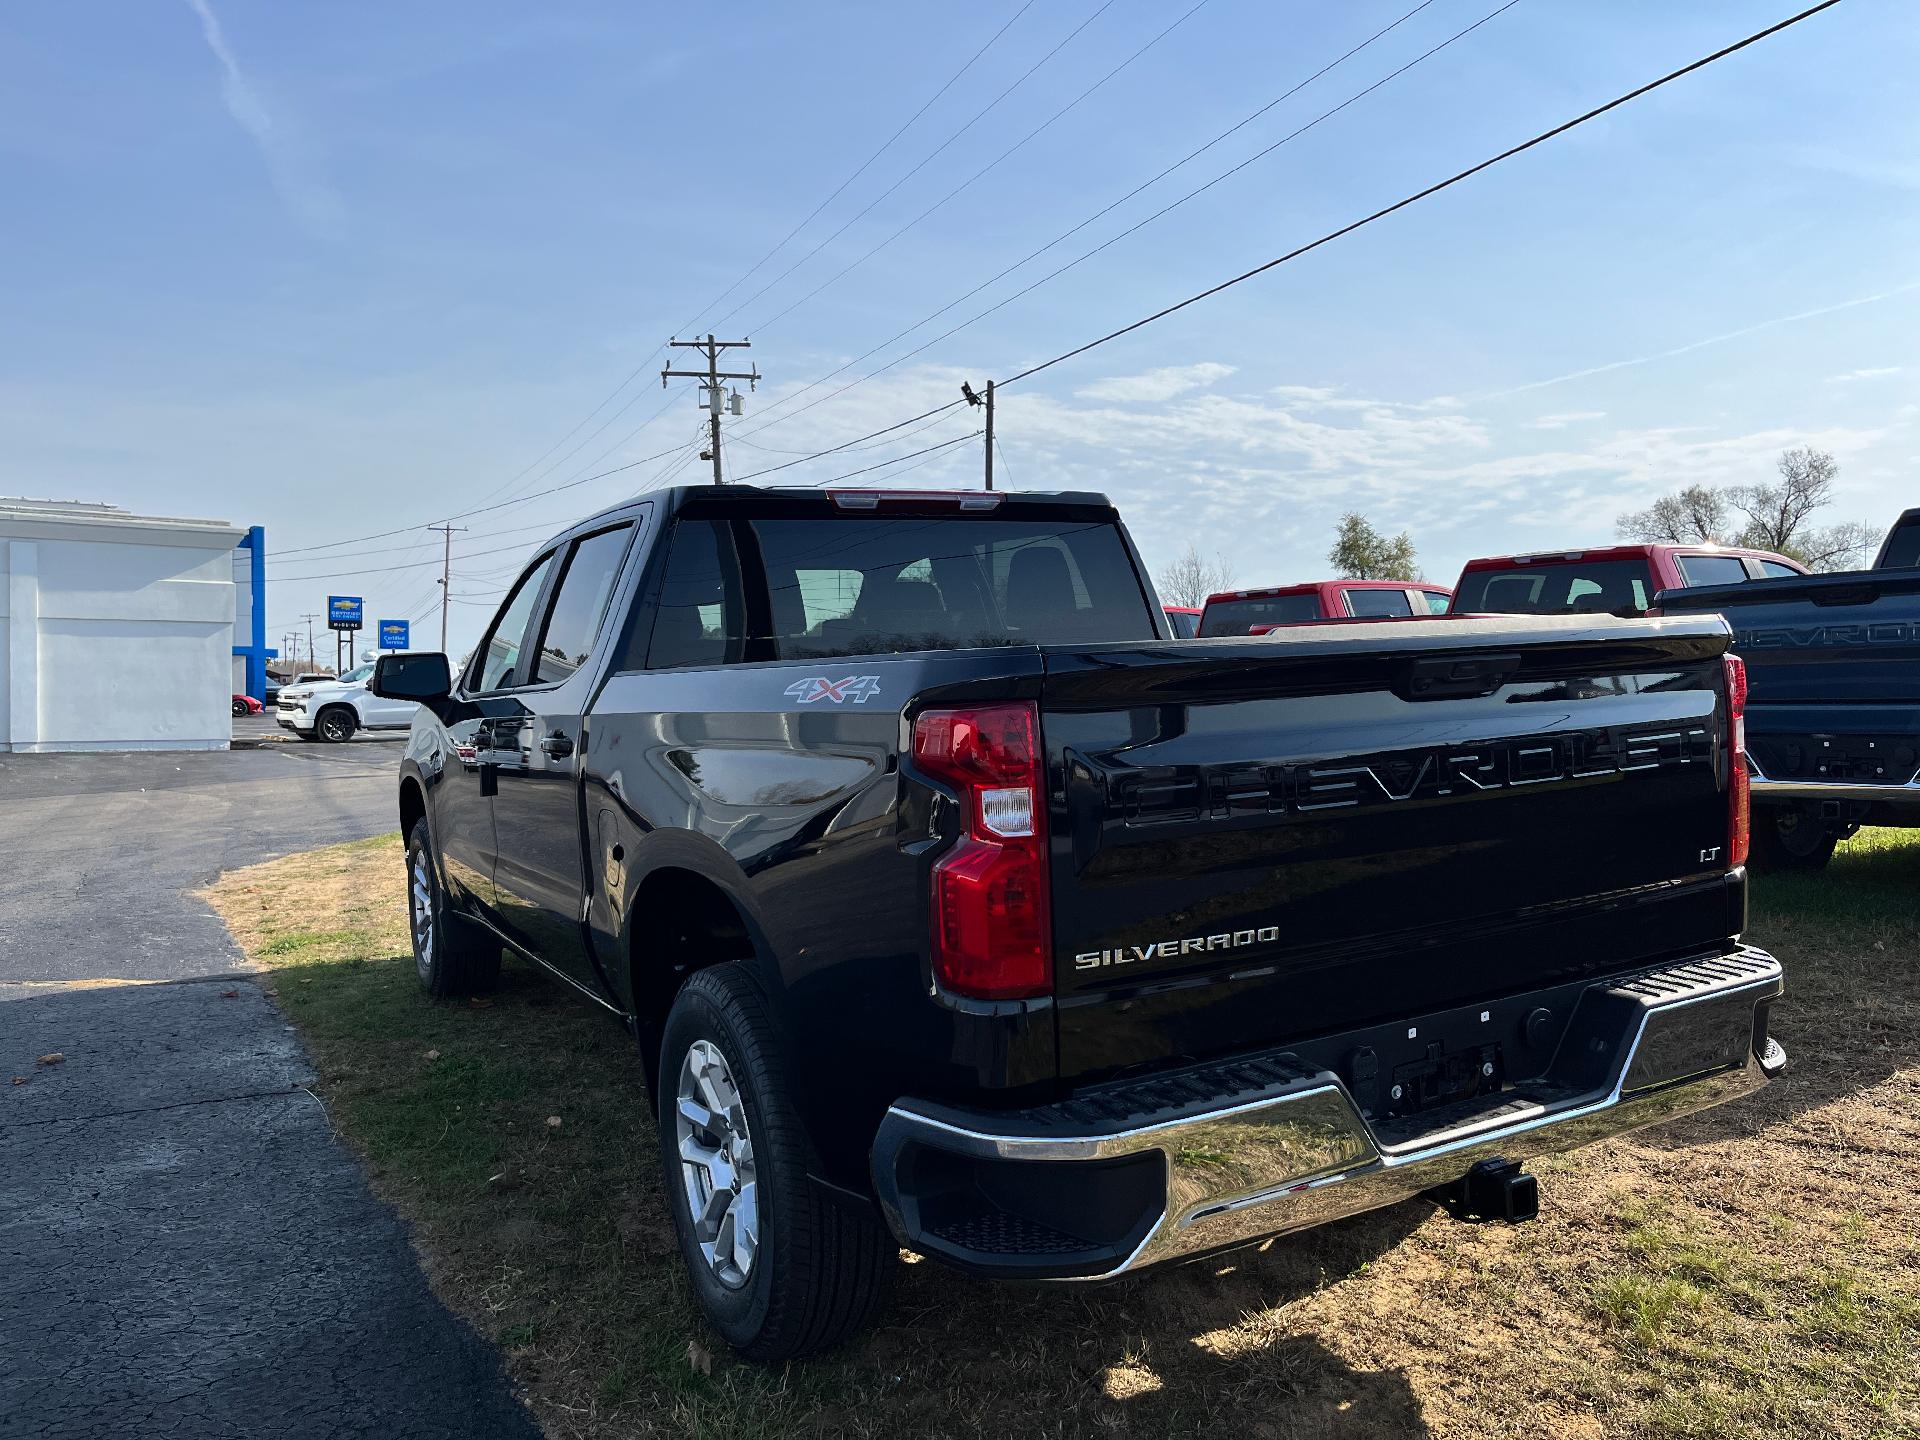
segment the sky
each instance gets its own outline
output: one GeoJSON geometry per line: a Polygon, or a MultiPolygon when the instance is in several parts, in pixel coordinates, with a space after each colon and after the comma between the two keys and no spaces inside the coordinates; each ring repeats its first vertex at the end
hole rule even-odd
{"type": "MultiPolygon", "coordinates": [[[[724,445],[730,479],[857,439],[1082,344],[1335,229],[1793,12],[1793,0],[1171,0],[988,0],[971,7],[853,3],[676,8],[625,3],[103,0],[0,9],[0,493],[79,499],[267,527],[270,644],[342,593],[438,644],[439,522],[456,523],[449,648],[464,651],[542,536],[663,480],[701,478],[697,398],[659,382],[667,338],[714,331],[764,376],[724,445]]],[[[1426,576],[1447,583],[1473,555],[1602,544],[1619,514],[1683,484],[1764,481],[1783,447],[1815,444],[1840,460],[1839,504],[1822,519],[1884,525],[1920,491],[1920,13],[1902,0],[1852,0],[1411,208],[1000,392],[998,480],[1008,488],[1104,490],[1157,570],[1191,542],[1249,586],[1318,578],[1342,511],[1412,535],[1426,576]]],[[[970,487],[981,480],[977,417],[964,407],[760,481],[806,484],[874,464],[859,483],[970,487]]]]}

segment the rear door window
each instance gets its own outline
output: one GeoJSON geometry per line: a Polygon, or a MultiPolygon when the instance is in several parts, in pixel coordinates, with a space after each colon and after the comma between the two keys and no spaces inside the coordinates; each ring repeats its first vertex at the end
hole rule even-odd
{"type": "Polygon", "coordinates": [[[566,679],[586,663],[601,627],[633,526],[623,525],[581,538],[573,545],[556,588],[534,663],[534,682],[551,683],[566,679]]]}
{"type": "MultiPolygon", "coordinates": [[[[738,661],[743,656],[746,627],[742,586],[730,527],[722,521],[682,520],[673,529],[666,569],[651,628],[640,626],[634,644],[645,647],[645,665],[655,669],[719,665],[738,661]]],[[[639,654],[632,654],[628,664],[638,665],[639,654]]]]}
{"type": "Polygon", "coordinates": [[[1764,559],[1757,559],[1752,562],[1757,566],[1763,578],[1798,578],[1803,573],[1781,562],[1764,559]]]}
{"type": "Polygon", "coordinates": [[[1253,626],[1298,623],[1322,619],[1318,592],[1308,591],[1303,593],[1216,601],[1207,605],[1201,618],[1199,633],[1200,637],[1246,636],[1253,626]]]}
{"type": "Polygon", "coordinates": [[[1425,609],[1425,614],[1436,615],[1447,613],[1451,602],[1451,595],[1445,592],[1427,591],[1414,592],[1425,609]]]}
{"type": "Polygon", "coordinates": [[[1570,561],[1530,564],[1512,569],[1468,571],[1462,578],[1450,608],[1456,613],[1595,614],[1644,612],[1651,594],[1651,571],[1645,560],[1604,560],[1594,562],[1570,561]]]}
{"type": "Polygon", "coordinates": [[[1407,591],[1399,589],[1349,589],[1344,592],[1350,616],[1367,618],[1386,617],[1405,617],[1413,614],[1407,591]]]}
{"type": "Polygon", "coordinates": [[[1683,554],[1677,558],[1687,587],[1743,583],[1750,579],[1742,557],[1720,554],[1683,554]]]}

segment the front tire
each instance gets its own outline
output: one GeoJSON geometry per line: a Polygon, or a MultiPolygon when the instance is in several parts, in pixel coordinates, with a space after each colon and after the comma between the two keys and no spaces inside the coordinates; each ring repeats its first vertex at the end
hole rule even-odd
{"type": "Polygon", "coordinates": [[[451,998],[488,991],[497,984],[501,961],[501,945],[485,928],[454,913],[445,899],[433,853],[428,823],[424,818],[417,821],[408,837],[407,864],[409,921],[417,973],[423,989],[436,998],[451,998]]]}
{"type": "Polygon", "coordinates": [[[1795,811],[1762,811],[1753,813],[1750,863],[1756,871],[1787,871],[1816,872],[1824,869],[1832,859],[1839,837],[1812,817],[1795,811]]]}
{"type": "Polygon", "coordinates": [[[656,1093],[665,1189],[697,1300],[714,1330],[746,1359],[776,1364],[835,1346],[863,1328],[881,1302],[898,1248],[875,1218],[821,1191],[808,1177],[813,1152],[797,1114],[767,999],[746,966],[730,962],[694,974],[678,994],[666,1024],[656,1093]]]}
{"type": "Polygon", "coordinates": [[[343,743],[350,740],[358,727],[357,717],[352,709],[346,706],[334,706],[323,710],[316,719],[315,732],[318,738],[329,743],[343,743]]]}

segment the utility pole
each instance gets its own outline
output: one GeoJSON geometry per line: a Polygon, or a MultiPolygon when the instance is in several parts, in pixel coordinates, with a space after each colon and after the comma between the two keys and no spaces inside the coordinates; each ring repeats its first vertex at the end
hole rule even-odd
{"type": "Polygon", "coordinates": [[[313,627],[314,622],[319,616],[316,612],[303,614],[301,618],[305,621],[307,627],[308,649],[308,663],[310,668],[317,668],[317,652],[315,646],[313,627]]]}
{"type": "Polygon", "coordinates": [[[424,527],[444,535],[443,574],[439,581],[442,591],[440,648],[444,654],[447,648],[448,628],[448,615],[450,607],[450,581],[451,535],[457,532],[463,533],[467,527],[454,527],[449,525],[424,527]]]}
{"type": "MultiPolygon", "coordinates": [[[[720,433],[720,418],[724,402],[720,381],[748,379],[751,389],[757,389],[757,365],[749,372],[723,372],[718,369],[720,352],[735,348],[750,348],[751,341],[719,342],[709,333],[704,340],[681,341],[670,339],[670,347],[695,349],[705,354],[708,363],[705,371],[679,371],[667,367],[661,371],[663,390],[670,378],[689,378],[699,380],[710,415],[710,447],[708,453],[701,458],[711,458],[715,485],[723,484],[720,433]]],[[[731,397],[730,413],[737,416],[743,413],[740,398],[735,391],[731,397]]]]}
{"type": "Polygon", "coordinates": [[[994,414],[995,382],[990,379],[986,384],[984,397],[974,391],[969,383],[963,381],[962,394],[970,406],[979,407],[984,405],[985,415],[984,431],[985,447],[985,464],[984,469],[985,489],[991,492],[994,488],[994,414]]]}

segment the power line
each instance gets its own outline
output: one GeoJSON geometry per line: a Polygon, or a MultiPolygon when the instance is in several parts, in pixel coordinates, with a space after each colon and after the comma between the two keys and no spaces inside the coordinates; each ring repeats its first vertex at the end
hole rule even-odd
{"type": "MultiPolygon", "coordinates": [[[[518,498],[454,513],[445,518],[451,520],[467,518],[563,492],[679,453],[685,446],[677,445],[666,450],[518,498]]],[[[320,545],[283,549],[279,552],[282,558],[295,554],[334,549],[367,540],[382,539],[427,527],[419,526],[404,526],[389,530],[320,545]]]]}
{"type": "Polygon", "coordinates": [[[941,198],[835,274],[758,326],[752,327],[756,332],[763,331],[815,297],[863,264],[958,196],[1070,112],[1182,25],[1210,1],[1197,0],[1194,4],[1149,40],[1037,126],[941,198]]]}
{"type": "Polygon", "coordinates": [[[722,303],[800,233],[905,134],[937,101],[941,99],[1032,6],[1036,0],[1027,1],[925,102],[877,149],[771,249],[705,307],[682,329],[692,330],[706,313],[722,303]]]}
{"type": "Polygon", "coordinates": [[[1088,342],[1020,371],[999,384],[1011,385],[1135,331],[1321,247],[1455,185],[1506,160],[1542,144],[1668,84],[1783,31],[1837,5],[1841,0],[1825,0],[1658,78],[1317,239],[1088,342]]]}
{"type": "MultiPolygon", "coordinates": [[[[777,244],[696,313],[681,329],[692,330],[703,316],[724,301],[798,235],[912,127],[941,98],[949,91],[1036,1],[1028,0],[927,100],[879,148],[782,238],[777,244]]],[[[541,464],[643,374],[666,347],[658,346],[567,432],[536,459],[501,486],[487,493],[485,500],[509,490],[541,464]]],[[[633,405],[631,399],[543,473],[551,473],[633,405]]],[[[656,421],[667,407],[641,424],[629,437],[656,421]]]]}
{"type": "Polygon", "coordinates": [[[1099,7],[969,120],[836,230],[750,297],[713,323],[716,330],[756,301],[829,245],[957,141],[1114,4],[1116,0],[1105,0],[1099,7]]]}
{"type": "MultiPolygon", "coordinates": [[[[821,397],[783,416],[781,420],[790,419],[819,404],[825,403],[890,370],[967,329],[1037,289],[1080,265],[1197,197],[1253,163],[1294,140],[1383,86],[1421,64],[1495,18],[1500,14],[1518,4],[1520,0],[1505,0],[1504,4],[1435,45],[1337,104],[1322,112],[1314,118],[1247,157],[1238,163],[1168,203],[1064,264],[1041,276],[963,321],[936,335],[869,372],[821,397]]],[[[964,296],[912,326],[901,335],[907,334],[958,304],[969,296],[977,293],[1012,270],[1017,269],[1031,259],[1074,232],[1070,231],[1030,255],[974,289],[964,296]]],[[[1315,74],[1323,74],[1349,56],[1365,48],[1394,26],[1390,25],[1326,67],[1315,74]]],[[[1230,129],[1193,153],[1188,158],[1202,153],[1213,144],[1234,132],[1230,129]]],[[[1151,180],[1106,208],[1110,210],[1155,181],[1151,180]]],[[[1314,78],[1310,76],[1287,93],[1295,93],[1314,78]]],[[[1393,23],[1397,25],[1416,12],[1417,8],[1393,23]]],[[[1184,159],[1162,173],[1167,173],[1185,163],[1184,159]]],[[[885,348],[884,344],[867,352],[869,356],[879,349],[885,348]]],[[[1249,121],[1264,112],[1255,112],[1255,116],[1248,116],[1249,121]]],[[[1247,121],[1243,122],[1232,129],[1241,128],[1247,121]]],[[[1089,219],[1100,218],[1097,214],[1089,219]]],[[[1084,228],[1084,221],[1082,225],[1074,229],[1084,228]]],[[[1264,109],[1272,109],[1270,104],[1264,109]]]]}
{"type": "Polygon", "coordinates": [[[956,399],[881,429],[859,436],[835,446],[825,448],[798,459],[791,460],[737,477],[735,483],[743,483],[748,480],[787,469],[832,454],[839,453],[859,445],[864,442],[906,427],[953,409],[965,403],[964,399],[956,399]]]}
{"type": "Polygon", "coordinates": [[[816,487],[859,476],[917,457],[949,449],[982,434],[982,430],[974,430],[967,433],[927,447],[855,470],[821,480],[807,483],[816,487]]]}
{"type": "MultiPolygon", "coordinates": [[[[1368,48],[1432,4],[1435,0],[1422,1],[1348,50],[1228,128],[1139,184],[1104,207],[1020,258],[940,308],[923,317],[891,337],[796,390],[771,402],[762,414],[762,423],[734,438],[746,444],[746,436],[758,433],[813,406],[806,406],[785,416],[769,418],[774,412],[792,403],[803,395],[908,336],[1070,238],[1136,196],[1229,138],[1314,82],[1368,48]]],[[[925,349],[993,312],[989,310],[924,345],[850,384],[841,387],[814,404],[823,403],[882,373],[925,349]]],[[[1259,158],[1276,147],[1270,146],[1252,158],[1259,158]]],[[[1057,271],[1043,279],[1042,283],[1062,272],[1057,271]]],[[[1119,239],[1133,232],[1129,230],[1114,238],[1119,239]]],[[[1019,294],[1009,297],[1007,302],[1019,298],[1019,294]]],[[[1418,63],[1428,57],[1423,55],[1413,63],[1418,63]]],[[[1175,203],[1183,203],[1190,195],[1175,203]]],[[[1025,289],[1018,294],[1028,293],[1025,289]]]]}

